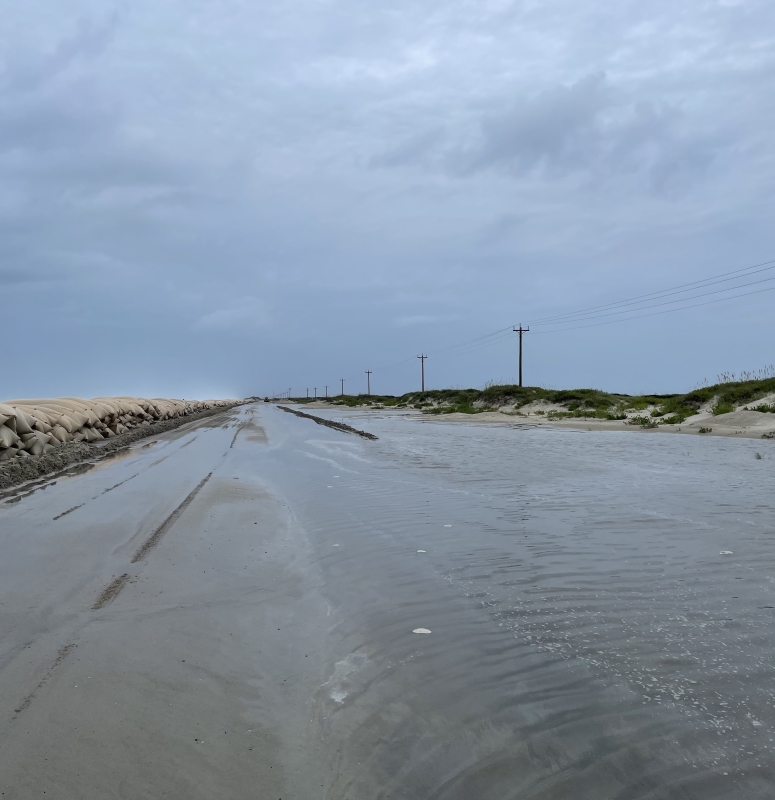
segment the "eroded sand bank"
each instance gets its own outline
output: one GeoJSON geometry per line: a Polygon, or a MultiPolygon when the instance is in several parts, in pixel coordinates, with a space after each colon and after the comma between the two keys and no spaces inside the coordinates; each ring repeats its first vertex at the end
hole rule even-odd
{"type": "Polygon", "coordinates": [[[620,420],[605,420],[592,417],[586,418],[548,419],[546,415],[555,410],[565,410],[560,407],[527,407],[518,413],[510,409],[469,414],[464,413],[426,414],[414,409],[375,408],[366,406],[352,408],[319,401],[297,406],[306,409],[328,410],[343,418],[367,418],[371,415],[396,415],[430,423],[455,423],[562,428],[577,430],[595,430],[671,434],[682,434],[762,439],[775,438],[775,414],[742,409],[715,416],[710,408],[701,409],[699,413],[676,425],[657,424],[647,428],[620,420]]]}

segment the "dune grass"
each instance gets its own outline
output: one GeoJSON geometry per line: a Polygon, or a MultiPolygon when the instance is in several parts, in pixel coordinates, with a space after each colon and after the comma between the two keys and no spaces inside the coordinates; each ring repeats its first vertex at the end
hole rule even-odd
{"type": "MultiPolygon", "coordinates": [[[[704,406],[711,406],[714,415],[727,413],[775,392],[775,377],[722,382],[712,385],[707,385],[682,394],[627,395],[588,388],[556,390],[539,387],[520,387],[516,385],[490,385],[483,389],[446,389],[410,392],[400,396],[366,395],[348,395],[330,398],[328,403],[353,407],[368,405],[392,408],[414,408],[429,414],[446,414],[455,413],[474,414],[500,409],[519,415],[521,408],[533,403],[544,403],[556,407],[546,411],[547,418],[591,418],[628,421],[633,424],[651,427],[662,424],[679,424],[696,413],[704,406]],[[632,414],[641,410],[643,414],[632,414]]],[[[767,413],[775,413],[775,406],[760,406],[757,410],[767,413]]]]}

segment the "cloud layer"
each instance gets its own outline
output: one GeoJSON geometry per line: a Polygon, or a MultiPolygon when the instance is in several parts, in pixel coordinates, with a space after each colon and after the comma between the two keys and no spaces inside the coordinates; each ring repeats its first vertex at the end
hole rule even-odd
{"type": "MultiPolygon", "coordinates": [[[[231,0],[106,5],[95,0],[17,4],[2,1],[3,21],[0,73],[0,285],[2,333],[30,353],[6,382],[6,394],[246,394],[291,385],[324,384],[371,367],[379,390],[401,391],[415,381],[414,357],[519,321],[614,300],[763,260],[771,256],[775,144],[769,133],[775,98],[775,7],[764,0],[672,3],[464,0],[366,5],[352,1],[254,4],[231,0]]],[[[754,367],[772,358],[761,344],[771,301],[764,297],[596,331],[533,338],[527,364],[536,383],[595,384],[615,389],[677,389],[726,368],[754,367]]],[[[477,384],[513,372],[513,343],[427,363],[437,385],[477,384]]]]}

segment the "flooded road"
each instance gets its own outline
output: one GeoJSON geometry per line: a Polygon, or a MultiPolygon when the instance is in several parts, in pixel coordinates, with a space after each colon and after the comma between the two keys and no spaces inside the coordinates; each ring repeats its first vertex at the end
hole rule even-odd
{"type": "Polygon", "coordinates": [[[365,441],[258,404],[175,431],[79,473],[0,500],[0,714],[0,788],[7,797],[198,797],[515,799],[770,798],[775,795],[775,551],[774,455],[766,442],[446,424],[387,416],[343,420],[380,437],[365,441]]]}

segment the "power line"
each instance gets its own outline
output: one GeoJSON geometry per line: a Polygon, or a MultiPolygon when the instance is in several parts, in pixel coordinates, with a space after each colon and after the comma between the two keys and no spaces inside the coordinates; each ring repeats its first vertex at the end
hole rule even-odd
{"type": "Polygon", "coordinates": [[[557,322],[533,322],[534,325],[544,325],[561,324],[565,322],[581,321],[616,315],[629,314],[652,308],[681,303],[700,298],[731,291],[775,280],[775,275],[752,282],[700,294],[696,294],[692,296],[664,302],[647,305],[638,308],[621,311],[611,311],[603,313],[596,313],[588,314],[569,319],[558,318],[557,322]]]}
{"type": "Polygon", "coordinates": [[[775,291],[775,287],[768,287],[770,288],[756,290],[729,297],[719,298],[713,300],[682,307],[655,312],[617,320],[609,320],[604,322],[594,323],[590,325],[576,326],[568,328],[562,328],[550,330],[536,331],[537,334],[546,334],[559,332],[576,330],[627,321],[631,319],[638,319],[694,308],[758,294],[775,291]]]}
{"type": "MultiPolygon", "coordinates": [[[[584,329],[685,310],[773,291],[773,287],[735,294],[700,303],[691,303],[697,299],[725,293],[775,280],[775,276],[698,294],[699,290],[720,284],[738,280],[775,269],[775,259],[721,273],[710,277],[643,294],[617,301],[589,307],[575,311],[530,320],[529,325],[550,328],[543,330],[535,330],[536,335],[584,329]],[[646,314],[638,313],[647,310],[672,305],[678,306],[646,314]],[[663,299],[681,294],[688,295],[674,300],[663,299]],[[644,305],[652,300],[659,300],[660,302],[644,305]],[[605,317],[619,317],[596,322],[605,317]],[[568,323],[568,327],[551,327],[568,323]],[[574,325],[579,322],[590,324],[574,325]]],[[[509,326],[432,351],[432,356],[466,355],[508,340],[512,332],[520,332],[514,325],[509,326]]],[[[381,370],[389,370],[410,362],[412,356],[380,367],[381,370]]],[[[421,359],[422,385],[424,391],[424,362],[428,355],[416,356],[421,359]]],[[[340,379],[342,383],[342,394],[344,394],[344,379],[340,379]]],[[[370,392],[370,375],[367,371],[369,386],[370,392]]]]}
{"type": "MultiPolygon", "coordinates": [[[[567,327],[533,331],[534,335],[549,334],[561,332],[578,330],[587,328],[624,322],[631,320],[649,317],[722,302],[739,298],[775,291],[775,287],[770,287],[765,289],[761,289],[708,301],[670,309],[616,319],[582,325],[574,325],[567,327]]],[[[486,348],[498,343],[507,341],[510,337],[506,334],[500,336],[492,341],[471,345],[454,353],[447,353],[439,357],[448,357],[452,355],[466,355],[486,348]]]]}
{"type": "MultiPolygon", "coordinates": [[[[665,297],[703,288],[728,281],[746,277],[775,268],[775,258],[752,266],[720,273],[701,280],[685,283],[655,292],[651,292],[617,301],[553,316],[530,320],[529,325],[549,324],[553,321],[560,322],[584,315],[589,315],[593,312],[635,304],[660,297],[665,297]]],[[[441,348],[433,351],[433,355],[439,355],[465,348],[483,341],[493,345],[497,340],[509,338],[502,335],[511,332],[513,324],[481,336],[441,348]]],[[[693,297],[686,297],[672,303],[695,299],[693,297]]],[[[727,291],[733,291],[743,286],[730,286],[727,291]]],[[[696,298],[708,295],[695,295],[696,298]]],[[[396,366],[405,362],[398,362],[396,366]]],[[[656,304],[651,308],[657,308],[656,304]]],[[[631,309],[637,311],[643,309],[631,309]]]]}
{"type": "MultiPolygon", "coordinates": [[[[659,306],[685,302],[693,299],[731,291],[741,288],[775,280],[775,276],[759,279],[759,280],[715,290],[701,294],[693,294],[685,297],[644,306],[649,300],[641,300],[617,304],[612,304],[597,311],[586,310],[588,311],[571,312],[567,314],[535,320],[531,324],[538,325],[553,324],[587,317],[592,318],[600,316],[610,316],[614,314],[625,314],[659,306]],[[625,309],[621,311],[607,310],[619,307],[638,305],[638,308],[625,309]]],[[[668,293],[662,293],[662,297],[668,297],[674,294],[684,294],[688,292],[694,292],[725,281],[716,281],[705,286],[701,286],[668,293]]],[[[741,275],[734,278],[725,280],[740,280],[741,275]]],[[[655,297],[651,299],[662,299],[655,297]]]]}

